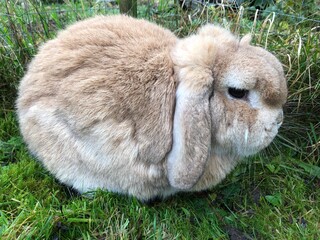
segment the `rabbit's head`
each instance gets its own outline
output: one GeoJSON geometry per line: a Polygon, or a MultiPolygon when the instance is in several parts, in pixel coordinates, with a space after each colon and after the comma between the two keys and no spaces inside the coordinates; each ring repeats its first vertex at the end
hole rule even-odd
{"type": "Polygon", "coordinates": [[[246,38],[240,41],[238,48],[235,52],[231,52],[229,56],[227,51],[223,63],[217,64],[217,68],[215,72],[213,90],[215,96],[210,100],[211,106],[212,127],[214,135],[215,147],[235,154],[241,156],[246,156],[251,155],[261,150],[269,145],[276,135],[283,121],[283,112],[282,108],[287,99],[287,88],[285,79],[281,64],[272,54],[261,48],[250,46],[246,38]]]}
{"type": "Polygon", "coordinates": [[[179,83],[176,96],[176,108],[174,126],[174,143],[184,145],[184,147],[176,147],[176,152],[183,152],[180,163],[172,159],[177,159],[178,154],[174,154],[175,144],[168,162],[168,174],[171,184],[176,187],[184,189],[189,188],[197,181],[203,172],[210,155],[214,154],[238,157],[251,155],[268,146],[277,134],[283,120],[283,112],[282,108],[287,99],[287,88],[283,70],[279,61],[269,52],[259,47],[250,46],[251,37],[247,35],[240,40],[226,30],[212,25],[206,25],[200,29],[198,33],[179,41],[172,52],[172,58],[175,65],[175,71],[179,83]]]}

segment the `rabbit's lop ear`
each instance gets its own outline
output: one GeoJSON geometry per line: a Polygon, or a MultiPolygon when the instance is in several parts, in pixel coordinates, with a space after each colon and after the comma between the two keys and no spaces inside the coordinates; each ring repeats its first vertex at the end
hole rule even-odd
{"type": "Polygon", "coordinates": [[[205,37],[211,37],[215,39],[216,41],[221,42],[225,44],[232,43],[234,43],[237,38],[230,32],[222,27],[211,24],[206,24],[198,30],[199,37],[200,36],[205,37]]]}
{"type": "Polygon", "coordinates": [[[213,82],[212,71],[205,65],[211,62],[207,59],[202,59],[204,55],[208,55],[214,51],[211,46],[207,45],[205,41],[197,42],[197,38],[191,37],[191,42],[187,39],[181,41],[173,52],[172,56],[175,67],[175,71],[179,81],[176,93],[176,101],[174,117],[173,134],[173,145],[167,159],[167,164],[168,178],[171,185],[176,188],[186,190],[192,188],[203,174],[210,151],[211,141],[211,122],[209,98],[213,90],[213,82]]]}
{"type": "Polygon", "coordinates": [[[176,105],[174,117],[173,138],[173,146],[171,151],[168,156],[168,176],[170,184],[174,187],[180,189],[190,189],[199,179],[203,173],[209,154],[211,135],[211,121],[209,111],[209,92],[191,92],[182,85],[178,86],[176,98],[176,105]]]}
{"type": "Polygon", "coordinates": [[[250,43],[252,39],[252,38],[251,34],[247,34],[243,37],[242,38],[240,41],[240,44],[241,46],[250,45],[250,43]]]}

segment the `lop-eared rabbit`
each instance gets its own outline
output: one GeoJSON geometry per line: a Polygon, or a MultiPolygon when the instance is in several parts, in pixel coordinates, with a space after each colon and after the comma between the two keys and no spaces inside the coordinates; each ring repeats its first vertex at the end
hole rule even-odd
{"type": "Polygon", "coordinates": [[[283,120],[282,107],[287,97],[287,88],[282,66],[275,56],[260,47],[251,46],[249,35],[239,39],[223,28],[209,24],[201,27],[197,33],[182,39],[176,37],[172,32],[147,21],[119,15],[115,16],[100,16],[75,23],[59,33],[57,37],[41,46],[20,84],[17,102],[17,111],[22,135],[30,150],[59,181],[81,192],[93,191],[98,188],[133,196],[145,201],[158,197],[163,198],[181,191],[201,191],[216,185],[232,170],[242,157],[251,155],[268,146],[276,135],[283,120]]]}

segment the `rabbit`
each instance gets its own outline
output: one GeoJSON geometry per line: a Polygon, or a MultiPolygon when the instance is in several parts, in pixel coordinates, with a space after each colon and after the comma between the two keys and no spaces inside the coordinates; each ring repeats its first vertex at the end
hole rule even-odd
{"type": "Polygon", "coordinates": [[[163,199],[179,192],[194,192],[210,189],[221,181],[244,157],[254,154],[268,146],[277,134],[283,120],[283,109],[287,96],[287,86],[282,65],[276,57],[264,49],[250,45],[250,36],[246,35],[240,39],[224,28],[211,24],[203,25],[195,34],[180,39],[172,32],[145,20],[119,15],[115,16],[98,16],[77,22],[58,33],[57,37],[43,44],[29,66],[19,85],[16,106],[21,133],[31,153],[62,183],[82,193],[101,189],[137,198],[143,202],[158,198],[163,199]]]}

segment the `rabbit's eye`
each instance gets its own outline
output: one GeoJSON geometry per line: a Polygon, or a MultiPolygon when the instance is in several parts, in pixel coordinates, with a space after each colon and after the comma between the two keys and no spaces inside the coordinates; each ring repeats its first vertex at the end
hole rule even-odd
{"type": "Polygon", "coordinates": [[[248,95],[249,91],[249,90],[242,89],[232,88],[228,88],[228,91],[229,95],[233,97],[238,99],[242,99],[246,97],[248,95]]]}

